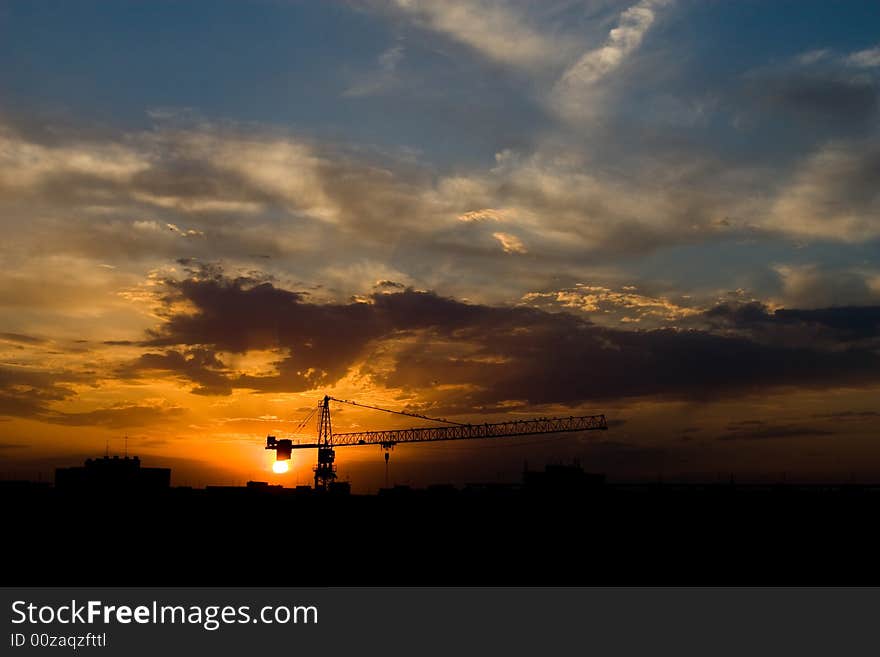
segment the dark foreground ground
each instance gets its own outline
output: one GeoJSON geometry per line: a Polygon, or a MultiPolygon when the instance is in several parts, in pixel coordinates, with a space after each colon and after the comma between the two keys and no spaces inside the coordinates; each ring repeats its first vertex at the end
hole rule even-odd
{"type": "Polygon", "coordinates": [[[177,585],[625,585],[629,584],[704,585],[733,584],[880,584],[877,519],[880,512],[880,489],[850,486],[812,487],[674,486],[592,486],[579,491],[549,491],[538,494],[507,490],[408,492],[379,496],[334,496],[266,490],[229,489],[205,490],[172,489],[152,494],[68,493],[41,486],[0,485],[4,529],[3,576],[4,585],[177,585]]]}

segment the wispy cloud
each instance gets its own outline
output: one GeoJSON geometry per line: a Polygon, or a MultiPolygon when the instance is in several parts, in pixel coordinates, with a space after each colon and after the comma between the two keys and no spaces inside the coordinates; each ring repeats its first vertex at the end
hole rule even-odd
{"type": "Polygon", "coordinates": [[[441,2],[430,0],[393,0],[395,6],[422,26],[444,35],[473,49],[493,61],[524,70],[531,71],[559,62],[570,42],[569,38],[543,32],[530,24],[524,13],[512,5],[491,0],[452,0],[441,2]]]}
{"type": "Polygon", "coordinates": [[[375,69],[365,73],[345,90],[343,95],[349,97],[362,97],[375,95],[391,91],[398,83],[397,71],[400,63],[403,59],[405,51],[403,45],[395,45],[382,52],[377,58],[375,69]]]}
{"type": "Polygon", "coordinates": [[[595,86],[615,71],[639,48],[646,34],[655,22],[657,10],[671,3],[671,0],[642,0],[635,5],[625,10],[619,15],[617,26],[610,31],[604,44],[600,47],[584,53],[573,65],[568,68],[555,85],[553,93],[556,108],[564,116],[570,118],[581,118],[595,102],[595,86]]]}
{"type": "Polygon", "coordinates": [[[801,163],[791,181],[782,188],[770,214],[770,228],[809,238],[837,241],[856,242],[877,237],[880,233],[880,223],[877,218],[880,207],[880,145],[871,141],[829,143],[801,163]]]}
{"type": "Polygon", "coordinates": [[[880,67],[880,46],[879,46],[855,52],[847,56],[846,61],[853,66],[864,68],[869,68],[880,67]]]}

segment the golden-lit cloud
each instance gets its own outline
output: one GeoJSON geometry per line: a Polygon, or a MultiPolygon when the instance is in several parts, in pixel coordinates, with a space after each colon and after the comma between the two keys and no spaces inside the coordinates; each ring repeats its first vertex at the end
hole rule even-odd
{"type": "Polygon", "coordinates": [[[503,212],[492,208],[483,209],[466,212],[458,216],[458,220],[464,222],[472,222],[491,221],[500,222],[505,220],[503,212]]]}
{"type": "Polygon", "coordinates": [[[527,252],[526,247],[520,238],[512,234],[503,232],[494,232],[492,235],[499,243],[505,253],[518,254],[523,254],[527,252]]]}
{"type": "Polygon", "coordinates": [[[622,286],[618,291],[607,287],[578,284],[571,288],[550,292],[532,292],[523,296],[522,303],[548,309],[563,309],[582,312],[588,315],[592,321],[603,324],[630,323],[653,327],[667,325],[675,325],[687,318],[697,316],[704,312],[707,308],[691,305],[683,305],[689,299],[682,299],[677,303],[664,296],[652,296],[641,293],[634,286],[622,286]]]}

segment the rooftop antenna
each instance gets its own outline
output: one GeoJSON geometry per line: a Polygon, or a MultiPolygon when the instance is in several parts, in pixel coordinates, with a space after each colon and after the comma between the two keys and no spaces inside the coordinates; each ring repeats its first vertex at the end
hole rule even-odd
{"type": "Polygon", "coordinates": [[[128,458],[127,443],[128,445],[128,437],[126,433],[125,438],[125,445],[124,452],[125,458],[128,458]]]}

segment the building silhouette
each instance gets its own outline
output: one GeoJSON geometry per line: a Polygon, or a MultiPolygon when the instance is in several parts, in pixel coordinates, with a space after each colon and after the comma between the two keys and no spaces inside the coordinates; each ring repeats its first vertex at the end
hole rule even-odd
{"type": "Polygon", "coordinates": [[[65,491],[94,490],[144,492],[167,490],[170,486],[171,468],[142,467],[139,457],[102,456],[104,457],[86,459],[84,466],[56,468],[55,479],[55,488],[65,491]]]}

